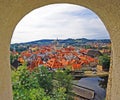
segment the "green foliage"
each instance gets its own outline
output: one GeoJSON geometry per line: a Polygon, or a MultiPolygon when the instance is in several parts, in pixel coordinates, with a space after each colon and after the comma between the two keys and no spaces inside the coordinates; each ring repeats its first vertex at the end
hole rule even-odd
{"type": "Polygon", "coordinates": [[[93,48],[89,45],[85,45],[85,49],[90,49],[93,48]]]}
{"type": "Polygon", "coordinates": [[[56,86],[60,87],[64,87],[65,88],[67,93],[71,91],[72,89],[72,83],[71,85],[72,81],[72,76],[68,74],[68,71],[57,70],[55,74],[55,79],[59,81],[57,82],[56,86]]]}
{"type": "Polygon", "coordinates": [[[53,83],[54,77],[53,79],[53,73],[49,72],[46,67],[39,67],[35,68],[31,73],[29,70],[27,70],[26,66],[21,66],[17,69],[15,70],[12,70],[12,77],[13,93],[13,99],[16,100],[69,100],[66,93],[71,87],[69,86],[71,86],[69,82],[71,82],[71,76],[66,74],[68,73],[58,70],[54,75],[56,75],[56,78],[59,78],[59,81],[55,85],[57,85],[57,88],[55,87],[53,87],[53,83]]]}
{"type": "Polygon", "coordinates": [[[25,66],[20,66],[16,71],[12,71],[12,75],[13,89],[13,96],[14,98],[12,99],[17,100],[50,100],[50,97],[46,95],[46,92],[45,94],[44,89],[39,86],[38,80],[36,76],[36,74],[33,70],[33,72],[29,72],[26,68],[25,66]]]}
{"type": "Polygon", "coordinates": [[[53,81],[52,73],[49,72],[46,67],[42,66],[43,67],[38,67],[37,71],[38,69],[38,73],[37,76],[40,87],[44,88],[46,93],[49,94],[51,94],[52,91],[51,91],[53,87],[52,83],[53,85],[52,81],[53,81]]]}
{"type": "Polygon", "coordinates": [[[20,53],[23,51],[27,50],[29,47],[27,44],[11,44],[10,47],[10,51],[13,51],[14,50],[20,53]]]}
{"type": "Polygon", "coordinates": [[[55,89],[53,93],[54,93],[54,98],[53,96],[52,100],[66,100],[67,96],[65,93],[66,91],[66,89],[62,87],[61,87],[57,89],[55,89]]]}
{"type": "Polygon", "coordinates": [[[10,58],[10,63],[11,65],[14,61],[14,60],[18,59],[18,56],[20,55],[12,55],[11,53],[10,58]]]}
{"type": "Polygon", "coordinates": [[[103,66],[103,69],[108,70],[109,70],[110,64],[110,57],[108,55],[104,54],[104,55],[99,57],[99,64],[103,66]]]}
{"type": "Polygon", "coordinates": [[[14,94],[14,98],[12,99],[17,100],[50,100],[50,97],[46,95],[47,94],[43,91],[45,90],[41,88],[35,89],[28,89],[30,90],[23,88],[19,88],[21,89],[16,89],[18,90],[13,92],[14,94]]]}

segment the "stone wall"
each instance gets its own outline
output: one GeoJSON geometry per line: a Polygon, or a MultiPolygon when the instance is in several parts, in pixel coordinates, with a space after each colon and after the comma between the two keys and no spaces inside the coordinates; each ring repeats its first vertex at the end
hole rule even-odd
{"type": "Polygon", "coordinates": [[[120,71],[120,44],[120,19],[119,21],[120,13],[120,1],[118,0],[0,0],[0,99],[3,100],[12,100],[12,95],[11,80],[11,76],[9,60],[9,53],[10,43],[13,31],[14,31],[15,27],[20,20],[27,14],[34,9],[38,8],[45,5],[56,3],[70,3],[80,5],[88,8],[95,12],[101,19],[105,25],[107,29],[110,34],[111,39],[112,43],[113,59],[113,63],[112,70],[110,75],[110,79],[108,87],[107,97],[109,97],[108,100],[120,100],[120,71]]]}

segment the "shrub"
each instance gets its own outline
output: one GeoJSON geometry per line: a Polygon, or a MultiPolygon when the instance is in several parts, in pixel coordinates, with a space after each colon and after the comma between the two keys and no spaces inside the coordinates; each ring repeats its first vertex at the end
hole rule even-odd
{"type": "Polygon", "coordinates": [[[102,65],[104,70],[109,70],[110,64],[110,57],[108,55],[104,54],[104,55],[99,57],[99,64],[102,65]]]}
{"type": "Polygon", "coordinates": [[[26,68],[25,66],[21,66],[15,71],[16,70],[12,71],[12,76],[13,92],[13,99],[16,100],[50,100],[50,97],[46,95],[46,92],[45,94],[44,89],[39,86],[38,80],[36,76],[36,74],[33,70],[33,72],[29,72],[26,68]]]}
{"type": "Polygon", "coordinates": [[[71,80],[72,80],[71,76],[66,73],[68,72],[58,70],[54,75],[56,77],[53,77],[53,73],[49,72],[46,67],[38,67],[33,69],[35,70],[31,71],[27,70],[27,67],[25,66],[20,66],[18,69],[14,70],[12,70],[12,79],[13,95],[13,99],[16,100],[69,100],[67,95],[66,93],[70,92],[71,88],[71,80]],[[58,80],[58,81],[53,84],[55,78],[59,79],[58,80]],[[54,85],[55,83],[55,87],[54,85]]]}

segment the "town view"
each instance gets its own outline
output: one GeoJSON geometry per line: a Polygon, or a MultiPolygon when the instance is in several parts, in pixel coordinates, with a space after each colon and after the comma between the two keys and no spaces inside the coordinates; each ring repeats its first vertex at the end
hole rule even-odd
{"type": "MultiPolygon", "coordinates": [[[[17,41],[13,40],[13,43],[11,43],[10,48],[10,62],[12,73],[13,100],[18,100],[105,100],[108,79],[108,75],[110,67],[111,49],[111,43],[110,39],[105,37],[101,34],[100,38],[96,35],[91,38],[90,39],[91,35],[89,36],[83,36],[86,38],[81,38],[81,34],[68,34],[66,35],[63,31],[62,35],[57,35],[50,32],[50,33],[45,30],[46,34],[46,38],[42,35],[35,35],[36,39],[32,39],[35,37],[28,36],[23,36],[17,41]],[[25,40],[29,39],[29,41],[25,40]]],[[[68,7],[67,9],[69,8],[68,3],[66,6],[65,4],[61,6],[65,9],[64,6],[68,7]]],[[[81,15],[75,13],[75,16],[79,16],[81,15]]],[[[48,29],[52,27],[47,27],[48,29]]],[[[40,26],[43,28],[43,26],[39,25],[40,26]]],[[[96,18],[95,15],[94,18],[96,18]]],[[[74,29],[77,30],[77,28],[74,29]]],[[[80,30],[79,27],[78,30],[80,30]]],[[[45,34],[44,31],[43,34],[45,34]]],[[[77,11],[79,10],[74,10],[77,11]]]]}

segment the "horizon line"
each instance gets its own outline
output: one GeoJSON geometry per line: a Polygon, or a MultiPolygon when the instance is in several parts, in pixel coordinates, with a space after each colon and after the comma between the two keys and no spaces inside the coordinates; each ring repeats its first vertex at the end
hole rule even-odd
{"type": "Polygon", "coordinates": [[[72,39],[76,40],[77,39],[81,39],[94,40],[103,40],[107,39],[112,40],[109,38],[105,38],[97,39],[93,39],[83,38],[79,38],[73,39],[75,38],[71,38],[61,39],[57,38],[55,39],[44,39],[34,40],[23,42],[16,43],[18,42],[14,43],[9,43],[12,44],[17,44],[26,43],[38,41],[43,40],[63,40],[72,39]]]}

